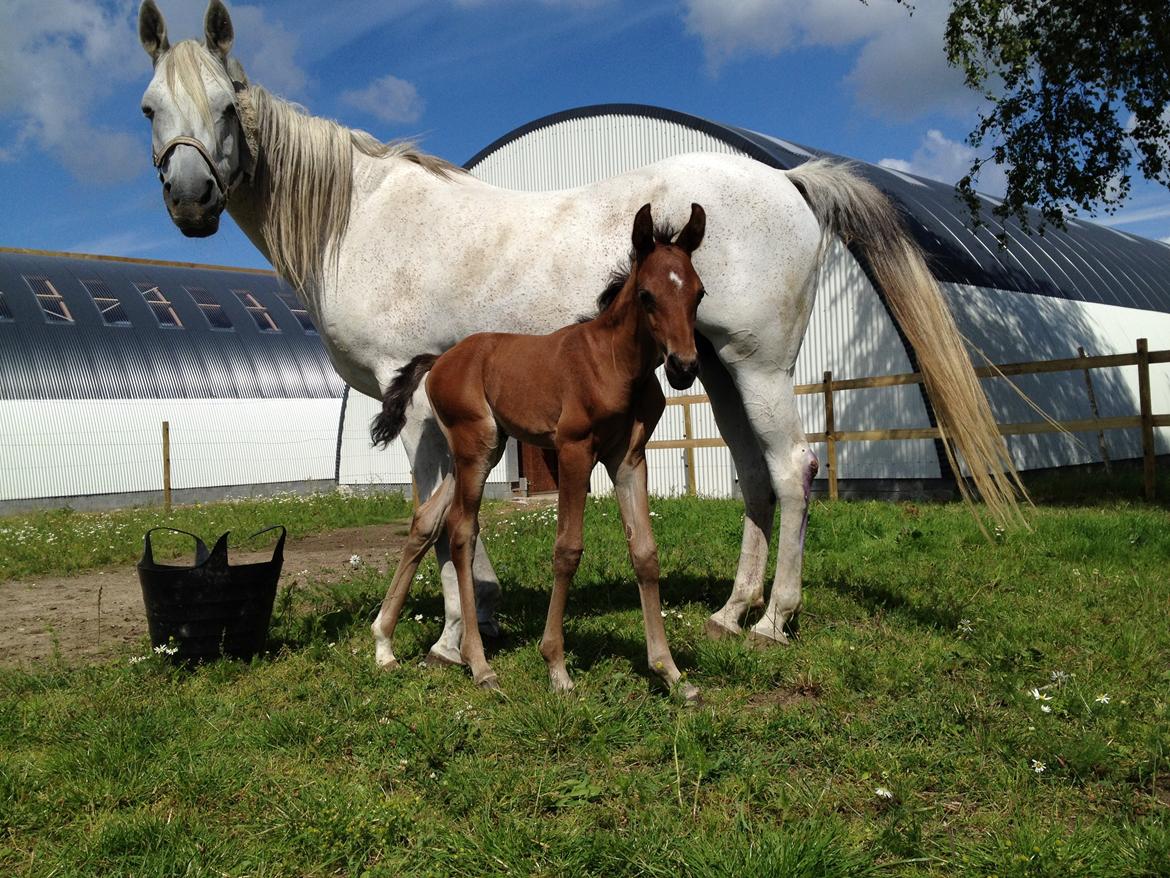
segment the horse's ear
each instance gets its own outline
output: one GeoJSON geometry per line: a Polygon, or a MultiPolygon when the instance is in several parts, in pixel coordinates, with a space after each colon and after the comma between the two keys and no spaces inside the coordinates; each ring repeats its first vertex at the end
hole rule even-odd
{"type": "Polygon", "coordinates": [[[162,14],[153,0],[144,0],[140,7],[139,18],[139,35],[142,46],[156,64],[163,53],[170,48],[166,32],[166,26],[162,14]]]}
{"type": "Polygon", "coordinates": [[[691,216],[675,243],[679,248],[684,250],[688,255],[694,252],[701,244],[705,233],[705,212],[701,205],[692,202],[691,216]]]}
{"type": "Polygon", "coordinates": [[[228,10],[220,0],[211,0],[206,11],[204,24],[206,45],[209,50],[226,61],[234,40],[234,30],[228,10]]]}
{"type": "Polygon", "coordinates": [[[653,222],[651,212],[651,206],[648,202],[640,208],[635,217],[632,234],[632,243],[636,259],[641,262],[654,248],[653,222]]]}

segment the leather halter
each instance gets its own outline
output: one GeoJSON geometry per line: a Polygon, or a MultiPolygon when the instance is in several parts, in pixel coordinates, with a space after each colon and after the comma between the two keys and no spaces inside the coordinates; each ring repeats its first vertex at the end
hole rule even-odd
{"type": "Polygon", "coordinates": [[[230,181],[225,181],[214,159],[203,142],[193,136],[181,135],[174,137],[153,154],[154,167],[160,169],[173,149],[181,144],[193,147],[203,159],[214,178],[226,202],[242,176],[246,175],[250,177],[256,154],[255,132],[249,131],[241,103],[247,100],[246,83],[232,82],[236,96],[235,107],[244,142],[241,156],[240,166],[230,181]]]}

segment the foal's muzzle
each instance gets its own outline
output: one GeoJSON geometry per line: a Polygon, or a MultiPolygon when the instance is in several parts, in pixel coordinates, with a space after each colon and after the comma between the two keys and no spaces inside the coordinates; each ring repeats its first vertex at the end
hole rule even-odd
{"type": "Polygon", "coordinates": [[[667,357],[665,367],[666,375],[669,383],[675,390],[682,390],[689,389],[693,384],[699,372],[699,362],[697,358],[683,359],[672,353],[667,357]]]}

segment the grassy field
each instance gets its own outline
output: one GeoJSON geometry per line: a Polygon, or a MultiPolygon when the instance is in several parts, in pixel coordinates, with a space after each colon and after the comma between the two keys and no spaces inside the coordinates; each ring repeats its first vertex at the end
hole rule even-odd
{"type": "Polygon", "coordinates": [[[742,507],[730,501],[655,500],[668,631],[679,664],[704,691],[705,706],[688,709],[657,688],[647,674],[637,601],[614,504],[588,504],[585,558],[569,605],[566,634],[577,691],[554,697],[536,646],[543,623],[555,522],[549,510],[497,516],[486,533],[504,586],[502,621],[509,635],[491,658],[507,696],[476,691],[460,669],[426,670],[417,661],[440,628],[441,601],[433,562],[423,566],[395,645],[405,667],[390,675],[374,671],[368,624],[386,580],[361,568],[342,584],[283,596],[273,627],[274,655],[248,665],[224,661],[188,674],[154,657],[77,670],[0,671],[0,874],[39,876],[741,875],[1170,876],[1170,529],[1160,509],[1121,505],[1036,510],[1031,530],[984,541],[961,506],[816,503],[811,516],[802,635],[792,647],[765,652],[703,638],[702,621],[726,597],[738,552],[742,507]]]}

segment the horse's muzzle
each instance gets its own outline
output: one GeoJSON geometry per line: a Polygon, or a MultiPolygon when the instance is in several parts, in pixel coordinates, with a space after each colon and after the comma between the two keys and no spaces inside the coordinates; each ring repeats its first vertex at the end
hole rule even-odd
{"type": "Polygon", "coordinates": [[[186,237],[207,237],[215,234],[218,230],[223,205],[219,204],[210,207],[198,205],[176,205],[167,204],[168,211],[174,223],[186,237]]]}
{"type": "Polygon", "coordinates": [[[672,388],[679,390],[689,389],[693,384],[699,372],[699,362],[697,357],[689,360],[684,360],[671,353],[666,359],[665,370],[668,381],[672,388]]]}

